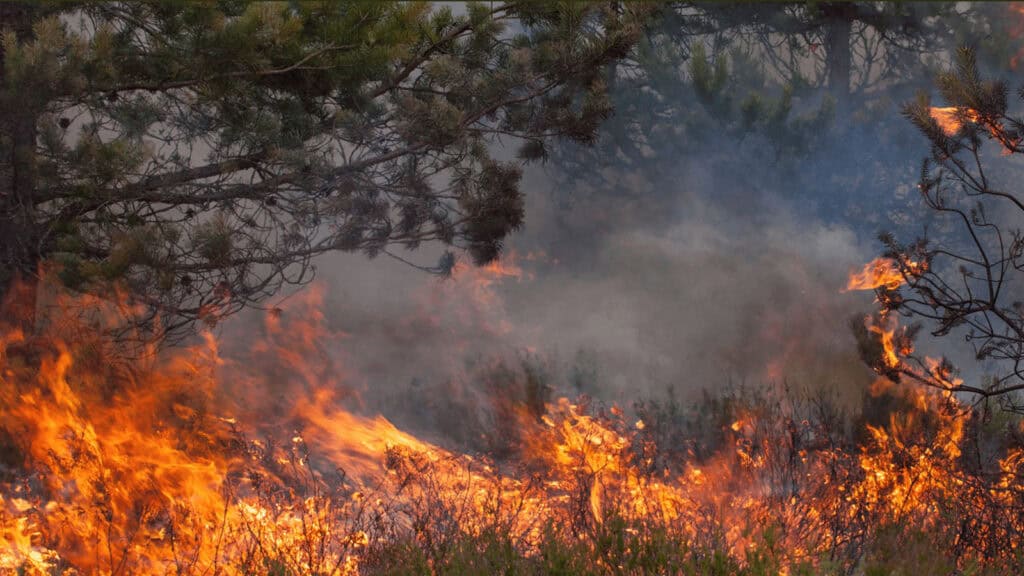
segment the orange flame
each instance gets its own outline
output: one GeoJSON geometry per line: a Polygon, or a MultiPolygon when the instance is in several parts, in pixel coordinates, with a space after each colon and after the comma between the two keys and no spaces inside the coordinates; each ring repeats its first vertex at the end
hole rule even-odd
{"type": "Polygon", "coordinates": [[[925,361],[930,376],[942,386],[948,389],[953,389],[963,384],[963,380],[953,374],[951,367],[946,363],[941,360],[926,356],[925,361]]]}
{"type": "Polygon", "coordinates": [[[984,117],[974,109],[955,107],[929,107],[929,114],[937,123],[944,134],[949,137],[953,137],[961,131],[964,121],[982,125],[986,129],[993,139],[997,140],[1003,147],[1003,155],[1010,154],[1017,150],[1021,143],[1020,137],[1011,137],[999,120],[984,117]]]}
{"type": "MultiPolygon", "coordinates": [[[[971,476],[960,457],[967,419],[950,412],[953,397],[911,389],[889,389],[907,404],[886,422],[872,424],[860,446],[838,445],[825,429],[785,407],[773,412],[738,405],[706,433],[718,435],[718,447],[698,457],[694,450],[662,463],[655,440],[667,424],[655,414],[639,419],[616,407],[603,411],[562,398],[544,407],[542,416],[512,410],[522,442],[501,462],[451,451],[405,432],[382,416],[361,416],[346,405],[346,365],[331,352],[348,337],[328,332],[318,311],[320,293],[312,290],[294,312],[271,316],[249,347],[238,351],[209,335],[193,347],[122,362],[86,330],[78,332],[62,324],[30,348],[24,335],[13,329],[0,332],[0,445],[10,446],[0,478],[0,573],[133,574],[354,574],[401,545],[429,547],[436,539],[492,533],[508,535],[522,558],[538,558],[552,539],[589,548],[597,570],[623,572],[603,555],[611,531],[625,525],[623,546],[642,546],[642,534],[664,534],[682,547],[716,543],[738,563],[752,562],[762,548],[789,561],[814,563],[830,554],[844,555],[850,542],[870,542],[876,525],[908,523],[960,535],[966,525],[976,537],[1010,543],[1021,531],[1020,515],[993,510],[1022,510],[1024,453],[1015,449],[1000,458],[991,476],[971,476]],[[759,539],[757,531],[769,525],[786,526],[769,544],[759,539]]],[[[896,368],[905,353],[894,325],[872,326],[887,344],[886,364],[896,368]]],[[[969,541],[958,558],[965,564],[991,561],[992,550],[1014,558],[1013,547],[971,548],[969,541]]],[[[929,370],[955,384],[949,370],[938,361],[929,370]]]]}
{"type": "Polygon", "coordinates": [[[880,257],[865,265],[862,271],[858,273],[851,273],[846,287],[846,291],[855,290],[871,290],[881,287],[885,287],[891,290],[897,288],[904,283],[904,278],[897,265],[893,259],[880,257]]]}
{"type": "MultiPolygon", "coordinates": [[[[953,375],[952,367],[945,362],[929,357],[924,358],[925,370],[909,366],[901,360],[911,355],[914,351],[912,344],[907,338],[898,338],[899,326],[897,319],[888,315],[888,310],[882,309],[880,320],[876,321],[869,317],[865,319],[865,324],[869,331],[877,335],[882,348],[881,358],[886,368],[902,371],[945,390],[954,390],[963,384],[963,380],[953,375]]],[[[865,290],[883,287],[892,290],[900,287],[905,281],[905,277],[898,267],[896,261],[890,258],[877,258],[865,266],[862,272],[850,274],[846,290],[865,290]]],[[[927,270],[927,262],[908,261],[906,267],[911,275],[918,275],[927,270]]]]}
{"type": "MultiPolygon", "coordinates": [[[[869,317],[867,320],[867,326],[870,332],[877,334],[882,347],[882,358],[885,364],[888,368],[895,369],[900,367],[902,363],[900,359],[901,355],[905,356],[911,353],[912,349],[905,347],[898,349],[895,336],[896,328],[894,325],[886,326],[873,323],[869,317]]],[[[891,324],[895,324],[894,320],[891,324]]]]}
{"type": "Polygon", "coordinates": [[[976,111],[972,109],[964,109],[956,107],[929,107],[930,115],[937,123],[945,135],[950,137],[955,136],[963,127],[963,119],[976,123],[980,122],[980,117],[976,111]]]}

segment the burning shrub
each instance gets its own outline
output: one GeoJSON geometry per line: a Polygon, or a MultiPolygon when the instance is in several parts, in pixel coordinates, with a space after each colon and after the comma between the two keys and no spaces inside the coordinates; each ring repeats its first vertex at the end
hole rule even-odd
{"type": "Polygon", "coordinates": [[[1024,453],[1016,439],[1020,423],[1008,420],[994,427],[947,395],[891,385],[875,387],[862,414],[845,416],[825,398],[801,397],[783,388],[771,393],[739,388],[688,405],[677,399],[638,402],[633,414],[598,402],[550,398],[549,372],[531,356],[516,368],[494,363],[480,371],[483,405],[451,404],[469,425],[496,435],[473,454],[449,451],[404,432],[382,417],[363,417],[348,408],[343,364],[326,348],[341,341],[323,327],[315,290],[294,314],[272,314],[246,350],[224,350],[211,335],[189,348],[122,357],[78,322],[102,316],[99,311],[52,322],[30,342],[14,328],[0,338],[0,427],[7,446],[0,495],[0,573],[137,574],[488,574],[497,572],[611,574],[842,574],[903,569],[902,553],[941,545],[928,559],[933,570],[977,568],[1002,573],[1021,567],[1019,549],[1024,509],[1024,453]]]}

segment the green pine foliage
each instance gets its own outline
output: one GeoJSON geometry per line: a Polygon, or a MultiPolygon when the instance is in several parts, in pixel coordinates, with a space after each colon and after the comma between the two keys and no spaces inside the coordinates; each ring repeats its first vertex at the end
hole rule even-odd
{"type": "MultiPolygon", "coordinates": [[[[611,110],[603,75],[607,64],[625,55],[638,38],[649,7],[615,3],[471,2],[459,9],[422,2],[223,2],[5,3],[2,28],[0,218],[5,222],[0,253],[4,284],[17,272],[32,276],[41,262],[57,262],[69,287],[99,290],[116,280],[174,331],[215,310],[219,316],[264,299],[285,284],[303,283],[313,276],[312,257],[332,250],[361,251],[370,256],[436,241],[483,264],[499,256],[505,236],[522,225],[525,207],[519,185],[522,162],[543,157],[545,141],[560,136],[587,143],[611,110]],[[522,147],[517,160],[497,159],[495,149],[522,147]]],[[[449,271],[454,258],[447,254],[434,271],[449,271]]]]}

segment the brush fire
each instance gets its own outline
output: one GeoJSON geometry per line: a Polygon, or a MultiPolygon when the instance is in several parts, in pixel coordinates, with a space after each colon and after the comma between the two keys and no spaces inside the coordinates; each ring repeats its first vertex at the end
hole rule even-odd
{"type": "Polygon", "coordinates": [[[1024,573],[1024,128],[1020,66],[1024,53],[1024,3],[932,2],[236,2],[0,2],[0,576],[643,576],[997,576],[1024,573]]]}
{"type": "MultiPolygon", "coordinates": [[[[359,402],[345,395],[346,368],[327,361],[324,347],[344,345],[344,337],[328,332],[321,313],[323,291],[312,290],[283,313],[269,314],[247,349],[227,353],[212,333],[187,349],[136,350],[129,360],[98,328],[114,321],[110,304],[63,295],[53,309],[66,311],[32,337],[8,326],[1,342],[4,444],[0,571],[15,574],[395,574],[395,556],[431,570],[456,562],[468,573],[485,573],[489,554],[512,555],[539,572],[582,569],[565,550],[582,550],[593,573],[641,573],[656,556],[681,573],[731,573],[754,566],[772,573],[800,573],[831,566],[838,572],[865,565],[890,538],[905,538],[923,554],[939,541],[946,547],[931,559],[953,570],[960,566],[1007,567],[1017,558],[1024,500],[1024,450],[1015,446],[987,452],[976,445],[976,428],[987,423],[948,393],[903,386],[881,375],[868,398],[901,406],[851,436],[827,405],[782,398],[731,396],[715,420],[688,431],[655,406],[601,406],[588,399],[557,398],[532,411],[525,403],[509,406],[515,432],[506,454],[464,453],[421,439],[379,416],[359,414],[359,402]],[[289,398],[287,405],[273,402],[274,394],[289,398]],[[82,306],[93,308],[83,321],[82,306]]],[[[455,273],[467,294],[491,306],[496,282],[520,275],[513,263],[455,273]]],[[[893,322],[869,325],[885,350],[881,373],[905,370],[893,322]]],[[[895,265],[881,260],[850,276],[850,288],[893,287],[895,265]]]]}

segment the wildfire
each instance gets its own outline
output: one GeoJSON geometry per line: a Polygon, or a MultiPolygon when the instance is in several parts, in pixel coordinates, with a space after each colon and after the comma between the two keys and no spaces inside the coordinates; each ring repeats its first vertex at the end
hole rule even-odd
{"type": "Polygon", "coordinates": [[[951,389],[959,386],[963,384],[963,380],[953,374],[952,367],[946,362],[942,360],[930,357],[926,357],[925,362],[927,366],[928,372],[936,382],[940,383],[943,387],[951,389]]]}
{"type": "MultiPolygon", "coordinates": [[[[620,528],[624,554],[640,554],[658,538],[670,538],[673,550],[723,550],[738,567],[769,554],[794,566],[831,556],[851,567],[865,560],[878,526],[904,522],[952,539],[966,525],[975,541],[960,540],[959,562],[991,561],[992,549],[1014,554],[1011,546],[986,548],[977,542],[1010,542],[1024,529],[1015,513],[991,514],[992,510],[1024,510],[1019,476],[1024,456],[1009,450],[990,476],[971,475],[960,456],[967,419],[949,413],[950,396],[892,388],[909,407],[867,428],[867,438],[858,444],[842,440],[826,423],[783,404],[736,404],[721,421],[681,444],[658,440],[672,421],[655,413],[631,414],[624,410],[561,398],[543,406],[539,416],[524,409],[509,410],[518,439],[502,458],[457,452],[419,438],[379,415],[364,416],[352,409],[345,363],[331,359],[330,348],[347,340],[326,330],[315,289],[293,314],[271,315],[249,346],[237,350],[209,334],[194,346],[122,361],[95,331],[76,331],[58,322],[30,348],[24,335],[10,328],[0,341],[0,574],[373,574],[382,561],[420,550],[436,568],[457,539],[502,534],[520,557],[540,563],[552,544],[589,547],[588,560],[600,574],[625,572],[606,544],[620,528]],[[701,441],[716,447],[700,456],[701,441]],[[768,539],[763,530],[784,526],[768,539]]],[[[902,343],[895,326],[877,326],[889,367],[899,367],[902,343]]],[[[882,264],[866,276],[874,287],[891,270],[882,264]]],[[[929,370],[955,384],[948,367],[937,361],[929,370]]]]}

